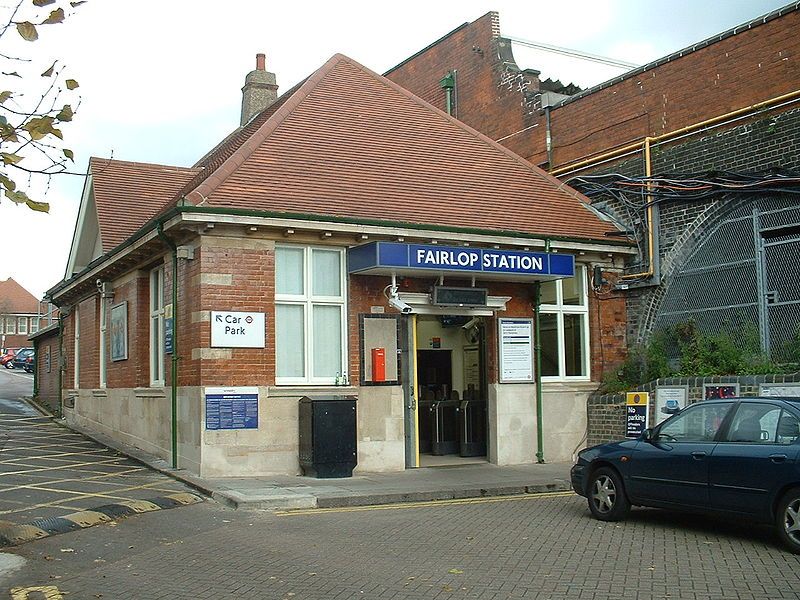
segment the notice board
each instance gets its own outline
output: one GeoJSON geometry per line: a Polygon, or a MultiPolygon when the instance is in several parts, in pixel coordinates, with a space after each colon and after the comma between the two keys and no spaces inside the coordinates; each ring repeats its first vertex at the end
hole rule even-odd
{"type": "Polygon", "coordinates": [[[205,401],[206,413],[205,424],[207,430],[258,429],[258,402],[259,398],[258,387],[232,387],[228,388],[216,387],[207,387],[205,391],[205,401]]]}
{"type": "Polygon", "coordinates": [[[530,383],[534,380],[533,357],[533,319],[498,319],[500,383],[530,383]]]}

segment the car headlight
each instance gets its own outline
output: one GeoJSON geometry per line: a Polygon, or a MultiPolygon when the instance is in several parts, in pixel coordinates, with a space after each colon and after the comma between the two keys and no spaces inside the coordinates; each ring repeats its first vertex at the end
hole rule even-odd
{"type": "Polygon", "coordinates": [[[578,452],[575,463],[588,463],[592,461],[596,457],[597,453],[596,449],[592,448],[587,448],[578,452]]]}

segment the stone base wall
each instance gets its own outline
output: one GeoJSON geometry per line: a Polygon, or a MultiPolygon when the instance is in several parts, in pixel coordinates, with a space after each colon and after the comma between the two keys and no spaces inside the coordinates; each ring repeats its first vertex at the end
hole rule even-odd
{"type": "MultiPolygon", "coordinates": [[[[205,477],[241,477],[283,474],[296,475],[301,473],[299,461],[299,400],[304,396],[322,392],[357,395],[358,472],[402,471],[405,467],[402,389],[398,386],[303,390],[259,387],[259,429],[205,430],[205,403],[203,387],[179,387],[178,396],[178,466],[205,477]]],[[[68,423],[98,432],[122,443],[136,447],[167,461],[172,461],[170,388],[127,388],[123,389],[70,390],[65,393],[64,415],[68,423]]]]}
{"type": "MultiPolygon", "coordinates": [[[[489,441],[488,456],[489,462],[500,465],[537,463],[537,429],[536,388],[534,384],[494,384],[489,387],[489,441]]],[[[546,463],[573,461],[574,453],[583,446],[586,437],[588,396],[596,389],[597,384],[589,382],[545,383],[542,390],[543,403],[542,410],[543,445],[542,452],[546,463]]]]}

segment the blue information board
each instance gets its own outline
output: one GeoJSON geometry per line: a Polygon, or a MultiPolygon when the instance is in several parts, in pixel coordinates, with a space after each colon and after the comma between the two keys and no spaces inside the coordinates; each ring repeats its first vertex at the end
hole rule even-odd
{"type": "Polygon", "coordinates": [[[174,326],[174,321],[172,317],[164,319],[164,350],[165,354],[173,354],[174,326]]]}
{"type": "Polygon", "coordinates": [[[259,396],[257,387],[236,387],[232,388],[205,388],[206,424],[206,430],[258,429],[258,404],[259,396]]]}

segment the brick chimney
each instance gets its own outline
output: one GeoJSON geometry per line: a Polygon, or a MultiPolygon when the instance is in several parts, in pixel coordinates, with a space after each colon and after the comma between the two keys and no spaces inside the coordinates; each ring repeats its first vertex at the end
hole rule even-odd
{"type": "Polygon", "coordinates": [[[259,53],[256,57],[256,69],[250,72],[246,77],[245,84],[242,90],[243,95],[240,126],[245,124],[275,101],[277,97],[277,89],[275,73],[265,71],[265,54],[259,53]]]}

